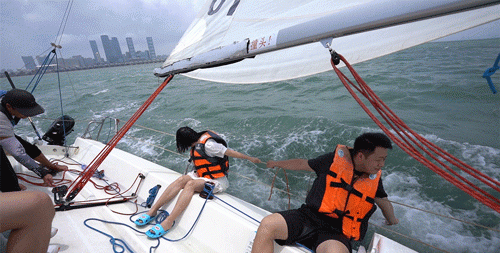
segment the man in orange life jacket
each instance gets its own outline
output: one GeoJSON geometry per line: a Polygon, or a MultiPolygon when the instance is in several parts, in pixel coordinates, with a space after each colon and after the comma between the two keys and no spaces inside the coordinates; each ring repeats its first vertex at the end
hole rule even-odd
{"type": "Polygon", "coordinates": [[[191,160],[195,170],[187,174],[182,176],[168,186],[160,197],[147,213],[140,216],[135,222],[136,225],[143,226],[151,222],[161,207],[171,200],[183,189],[179,197],[177,202],[169,216],[162,222],[146,232],[149,238],[157,238],[165,234],[173,225],[175,220],[186,208],[195,192],[202,192],[206,182],[212,183],[213,187],[212,193],[216,193],[224,191],[229,185],[227,174],[229,166],[228,157],[239,158],[246,159],[254,163],[261,163],[260,159],[246,155],[236,151],[227,148],[227,142],[214,132],[210,131],[204,131],[199,133],[188,127],[183,127],[177,130],[176,136],[177,148],[179,153],[183,153],[190,148],[191,160]]]}
{"type": "Polygon", "coordinates": [[[267,161],[267,168],[279,167],[290,170],[302,170],[315,172],[317,176],[306,199],[306,204],[298,209],[285,211],[272,214],[263,219],[258,229],[252,248],[252,253],[265,253],[274,252],[274,241],[281,245],[289,245],[300,243],[318,253],[333,252],[337,253],[352,252],[351,240],[362,240],[366,232],[369,218],[376,208],[374,204],[380,207],[388,225],[393,225],[399,222],[395,216],[392,204],[388,201],[386,192],[384,191],[381,178],[381,169],[384,165],[388,152],[392,147],[390,139],[382,133],[365,133],[355,139],[354,148],[349,148],[343,145],[338,145],[334,152],[323,155],[311,160],[299,159],[280,161],[267,161]]]}

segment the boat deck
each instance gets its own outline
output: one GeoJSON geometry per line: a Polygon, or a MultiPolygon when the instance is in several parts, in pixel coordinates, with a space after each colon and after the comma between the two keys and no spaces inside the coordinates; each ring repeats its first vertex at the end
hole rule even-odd
{"type": "MultiPolygon", "coordinates": [[[[162,185],[157,195],[160,196],[170,183],[177,179],[181,174],[136,156],[115,148],[98,168],[104,171],[104,179],[92,178],[76,197],[72,206],[77,206],[84,202],[89,203],[104,203],[117,193],[97,189],[93,183],[102,186],[117,183],[124,197],[136,192],[137,198],[126,202],[65,210],[56,212],[52,225],[60,231],[49,241],[53,245],[58,245],[61,252],[126,252],[167,252],[171,253],[202,252],[206,253],[217,252],[223,253],[250,252],[260,220],[270,212],[228,194],[220,192],[212,201],[194,195],[187,209],[181,214],[173,228],[163,237],[167,239],[150,239],[144,234],[153,224],[138,228],[132,221],[141,213],[145,212],[149,209],[141,206],[148,198],[150,189],[157,185],[162,185]],[[144,179],[139,184],[138,175],[143,175],[144,179]],[[117,243],[112,246],[111,241],[117,243]]],[[[94,159],[105,146],[101,142],[78,138],[67,153],[65,147],[44,145],[39,147],[48,159],[56,159],[68,164],[69,169],[80,171],[94,159]]],[[[359,252],[391,252],[412,253],[416,252],[388,238],[375,234],[368,250],[360,247],[359,252]]],[[[310,252],[307,248],[295,246],[282,247],[276,244],[274,253],[289,253],[310,252]]],[[[9,156],[9,158],[16,173],[33,174],[9,156]]],[[[31,190],[43,191],[53,197],[52,188],[37,186],[21,182],[31,190]]],[[[171,212],[178,198],[176,198],[161,209],[171,212]]],[[[65,179],[75,180],[78,173],[65,173],[65,179]]],[[[63,173],[59,173],[54,179],[61,179],[63,173]]]]}
{"type": "MultiPolygon", "coordinates": [[[[153,163],[115,148],[100,166],[98,170],[104,170],[105,178],[108,182],[92,177],[92,181],[100,185],[116,182],[122,191],[127,189],[134,183],[140,172],[145,177],[138,189],[138,180],[129,192],[123,193],[126,197],[137,190],[137,200],[138,206],[132,201],[118,204],[103,205],[56,212],[53,225],[60,230],[51,240],[51,244],[60,245],[60,252],[114,252],[108,235],[125,242],[132,252],[150,252],[150,248],[159,245],[155,252],[205,252],[250,252],[254,237],[260,220],[270,212],[225,193],[217,194],[218,199],[208,200],[204,208],[205,199],[195,195],[187,208],[177,221],[173,228],[163,237],[173,240],[179,239],[185,236],[194,224],[199,214],[200,216],[194,228],[185,239],[173,242],[164,239],[156,240],[150,239],[143,233],[153,225],[149,225],[139,228],[131,221],[131,217],[136,211],[140,213],[149,210],[139,205],[146,202],[150,189],[158,184],[162,186],[158,192],[158,196],[162,194],[169,184],[180,176],[179,173],[153,163]],[[97,229],[105,234],[100,233],[87,227],[85,223],[97,229]]],[[[82,170],[82,166],[74,162],[88,165],[104,147],[102,143],[91,140],[78,138],[73,146],[78,148],[70,149],[70,158],[64,158],[64,148],[56,146],[40,146],[41,151],[50,159],[60,159],[69,164],[69,169],[82,170]]],[[[74,200],[76,202],[104,199],[104,202],[112,196],[97,188],[89,181],[74,200]]],[[[277,245],[275,252],[310,252],[304,248],[294,247],[281,247],[277,245]]],[[[52,196],[51,188],[35,186],[21,182],[32,190],[42,191],[52,196]]],[[[31,173],[15,161],[11,159],[14,169],[19,173],[31,173]]],[[[177,199],[166,205],[162,208],[170,213],[177,199]]],[[[73,180],[78,176],[74,173],[66,173],[65,178],[73,180]]],[[[54,179],[61,178],[60,172],[54,179]]],[[[122,250],[116,247],[117,252],[122,250]]]]}

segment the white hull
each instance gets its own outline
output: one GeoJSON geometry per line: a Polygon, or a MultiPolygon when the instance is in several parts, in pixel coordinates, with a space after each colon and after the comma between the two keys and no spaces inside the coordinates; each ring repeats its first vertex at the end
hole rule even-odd
{"type": "MultiPolygon", "coordinates": [[[[172,242],[161,239],[159,246],[154,252],[219,252],[223,253],[244,252],[250,252],[253,240],[259,224],[254,219],[259,221],[270,213],[263,209],[228,194],[222,193],[216,196],[222,200],[208,200],[194,229],[185,239],[176,242],[172,242]]],[[[51,240],[51,244],[59,245],[62,252],[113,252],[110,238],[89,228],[84,225],[85,220],[92,218],[122,223],[145,232],[152,224],[139,229],[130,220],[130,215],[117,214],[112,211],[130,214],[136,212],[136,205],[130,201],[125,203],[90,207],[57,212],[52,225],[60,230],[51,240]]],[[[158,193],[159,197],[170,183],[179,177],[179,173],[115,148],[100,166],[98,170],[104,170],[105,176],[109,183],[117,182],[122,191],[129,188],[140,173],[146,176],[137,192],[138,197],[137,204],[144,203],[149,195],[149,190],[158,184],[162,186],[158,193]]],[[[64,148],[59,146],[39,146],[43,153],[50,159],[62,159],[66,162],[73,164],[77,161],[83,164],[89,164],[104,147],[103,143],[78,137],[69,153],[70,159],[64,157],[64,148]]],[[[135,252],[149,252],[151,247],[157,246],[158,241],[149,239],[143,233],[139,233],[126,226],[91,220],[88,224],[107,234],[124,241],[135,252]]],[[[165,237],[171,239],[180,239],[189,231],[202,209],[205,200],[195,194],[187,209],[178,219],[173,228],[165,237]]],[[[89,181],[74,201],[84,201],[111,197],[102,190],[98,190],[89,181]]],[[[398,247],[397,252],[415,252],[385,237],[384,244],[376,235],[377,241],[372,243],[377,252],[396,252],[393,247],[398,247]],[[381,246],[391,246],[385,250],[381,246]]],[[[281,247],[276,245],[275,252],[310,252],[299,247],[281,247]]],[[[33,186],[21,181],[31,190],[43,191],[52,196],[51,188],[33,186]]],[[[13,159],[9,157],[17,173],[31,173],[13,159]]],[[[169,203],[162,208],[171,213],[176,199],[169,203]]],[[[74,180],[77,175],[66,172],[66,178],[74,180]]],[[[80,165],[69,165],[70,169],[82,170],[80,165]]],[[[124,195],[128,196],[137,189],[137,182],[133,188],[124,195]]],[[[107,185],[102,181],[93,177],[92,180],[100,185],[107,185]]],[[[139,206],[138,213],[148,210],[139,206]]],[[[371,248],[366,252],[372,252],[371,248]]]]}

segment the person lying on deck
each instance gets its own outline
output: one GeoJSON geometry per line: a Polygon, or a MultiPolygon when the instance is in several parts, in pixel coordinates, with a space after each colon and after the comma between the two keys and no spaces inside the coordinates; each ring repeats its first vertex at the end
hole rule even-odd
{"type": "Polygon", "coordinates": [[[202,192],[207,182],[213,185],[213,193],[223,192],[229,185],[227,176],[229,165],[228,157],[246,159],[254,163],[261,163],[260,159],[246,155],[236,151],[227,148],[227,143],[219,135],[212,131],[207,130],[199,133],[188,127],[181,127],[176,134],[177,149],[179,153],[183,153],[190,149],[190,160],[194,166],[194,171],[180,177],[168,186],[167,188],[148,212],[140,216],[134,223],[139,226],[144,226],[152,221],[161,207],[173,199],[183,189],[170,215],[162,222],[154,226],[146,232],[147,236],[151,238],[157,238],[162,236],[168,232],[172,227],[176,218],[185,210],[195,192],[202,192]]]}

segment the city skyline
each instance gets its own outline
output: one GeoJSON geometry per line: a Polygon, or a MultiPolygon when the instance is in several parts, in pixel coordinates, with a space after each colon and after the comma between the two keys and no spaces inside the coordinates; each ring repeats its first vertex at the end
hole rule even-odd
{"type": "MultiPolygon", "coordinates": [[[[165,55],[159,56],[156,55],[152,37],[146,37],[147,49],[143,51],[135,49],[133,38],[127,36],[125,39],[128,51],[122,54],[121,46],[117,37],[111,37],[111,40],[108,35],[101,35],[101,45],[104,50],[100,50],[96,40],[89,40],[90,50],[92,53],[92,57],[88,58],[84,57],[81,55],[75,55],[65,59],[60,56],[57,68],[63,70],[69,70],[90,68],[99,67],[113,66],[116,64],[145,63],[149,61],[157,61],[165,60],[166,56],[165,55]],[[100,53],[100,51],[104,51],[104,56],[100,53]]],[[[15,70],[6,70],[12,72],[23,73],[23,69],[30,72],[36,70],[42,66],[46,60],[46,56],[21,56],[25,67],[15,70]],[[38,63],[37,65],[35,62],[35,58],[38,63]]],[[[53,71],[56,69],[54,62],[51,62],[50,66],[44,66],[53,71]]],[[[3,68],[1,72],[6,71],[3,68]]],[[[53,51],[48,55],[52,55],[53,51]]]]}
{"type": "MultiPolygon", "coordinates": [[[[207,0],[194,0],[190,1],[180,0],[163,1],[155,0],[133,0],[117,2],[113,1],[99,1],[93,0],[72,2],[71,11],[68,16],[68,22],[63,31],[58,31],[68,5],[67,1],[13,1],[0,1],[1,28],[4,35],[0,41],[0,69],[8,69],[17,70],[24,66],[21,56],[46,56],[52,42],[56,42],[62,46],[62,56],[66,58],[73,55],[80,55],[86,58],[94,58],[93,52],[89,48],[89,40],[101,41],[100,35],[105,34],[119,38],[122,52],[128,51],[124,38],[133,38],[136,50],[145,50],[147,44],[146,37],[154,35],[155,55],[166,55],[170,53],[205,2],[207,0]]],[[[451,36],[454,40],[500,38],[500,19],[491,23],[474,28],[451,36]]],[[[105,58],[104,49],[99,45],[100,57],[105,58]]]]}
{"type": "MultiPolygon", "coordinates": [[[[96,40],[89,40],[90,49],[92,53],[92,57],[88,58],[81,55],[75,55],[70,58],[64,59],[63,68],[79,67],[79,68],[105,64],[123,63],[126,62],[142,60],[155,60],[157,58],[152,37],[146,37],[147,46],[147,50],[142,51],[140,50],[136,51],[132,37],[126,37],[125,39],[128,51],[122,53],[121,46],[117,37],[111,37],[110,40],[108,35],[101,35],[101,46],[102,50],[100,50],[96,40]],[[100,53],[104,50],[104,56],[100,53]]],[[[37,56],[21,56],[24,63],[24,69],[33,70],[42,65],[45,59],[45,57],[41,55],[37,56]],[[34,59],[36,59],[37,64],[35,63],[34,59]]]]}
{"type": "Polygon", "coordinates": [[[24,66],[21,56],[47,56],[51,41],[62,46],[61,53],[63,58],[78,55],[87,58],[95,58],[89,46],[89,40],[97,40],[101,58],[105,58],[104,50],[101,45],[100,35],[106,34],[118,38],[122,52],[128,51],[125,40],[126,36],[133,38],[136,50],[145,51],[147,47],[146,37],[152,36],[154,41],[156,55],[165,55],[169,54],[196,15],[202,5],[205,0],[186,1],[182,0],[162,1],[155,0],[106,1],[89,0],[85,1],[50,1],[46,0],[34,1],[0,1],[1,28],[4,35],[0,41],[0,69],[8,69],[17,70],[24,66]],[[69,4],[71,4],[71,11],[67,16],[67,24],[62,31],[58,31],[61,25],[64,15],[69,4]]]}

